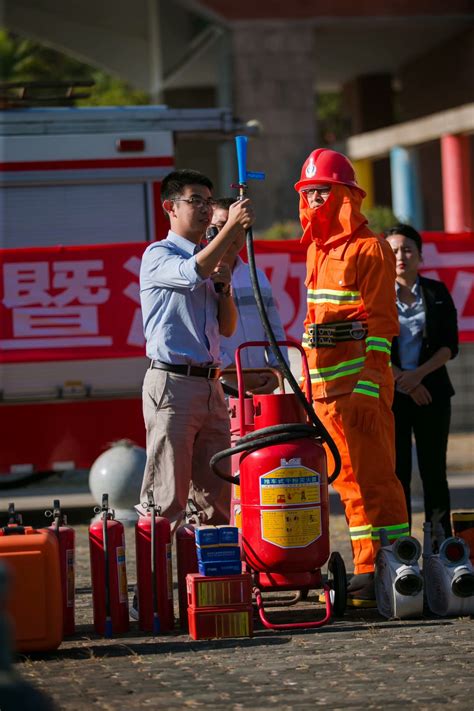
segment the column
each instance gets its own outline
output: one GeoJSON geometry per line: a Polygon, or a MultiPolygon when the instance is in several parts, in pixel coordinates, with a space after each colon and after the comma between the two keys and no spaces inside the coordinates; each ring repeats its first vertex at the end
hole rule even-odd
{"type": "Polygon", "coordinates": [[[447,232],[458,232],[469,231],[473,229],[473,224],[471,210],[471,179],[470,170],[469,137],[464,135],[452,135],[448,134],[441,137],[441,153],[444,223],[444,227],[447,232]]]}
{"type": "Polygon", "coordinates": [[[358,160],[352,161],[356,176],[357,182],[360,186],[367,194],[363,204],[363,209],[370,209],[374,207],[375,200],[374,199],[374,187],[373,164],[371,160],[367,159],[358,160]]]}
{"type": "MultiPolygon", "coordinates": [[[[218,40],[218,52],[219,64],[218,68],[217,105],[224,108],[231,108],[234,106],[233,87],[233,73],[231,49],[231,35],[229,31],[223,30],[221,35],[218,40]]],[[[221,196],[232,196],[234,191],[229,186],[237,181],[235,151],[234,141],[227,140],[220,143],[218,147],[219,177],[219,183],[217,192],[221,196]]]]}
{"type": "Polygon", "coordinates": [[[162,52],[161,29],[161,13],[160,0],[148,0],[147,4],[148,16],[149,67],[149,92],[153,103],[158,104],[163,103],[163,71],[162,52]]]}
{"type": "Polygon", "coordinates": [[[390,152],[391,185],[392,189],[392,209],[398,220],[411,225],[417,229],[423,229],[423,223],[422,204],[416,147],[408,149],[397,145],[390,152]]]}
{"type": "Polygon", "coordinates": [[[298,218],[298,198],[292,185],[299,179],[302,165],[308,154],[316,147],[316,130],[314,77],[315,71],[314,48],[314,30],[303,23],[288,21],[240,21],[232,24],[234,51],[234,113],[242,120],[256,119],[262,126],[261,136],[250,141],[248,148],[248,169],[266,172],[266,181],[251,183],[250,193],[256,203],[256,230],[266,228],[276,221],[298,218]]]}

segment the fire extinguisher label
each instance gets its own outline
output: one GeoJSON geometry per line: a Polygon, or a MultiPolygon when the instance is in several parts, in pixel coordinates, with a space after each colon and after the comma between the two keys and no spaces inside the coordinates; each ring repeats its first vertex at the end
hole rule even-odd
{"type": "Polygon", "coordinates": [[[297,467],[280,467],[260,476],[260,505],[285,505],[316,504],[320,502],[320,475],[315,471],[303,466],[297,467]]]}
{"type": "Polygon", "coordinates": [[[311,508],[261,510],[261,534],[263,539],[281,548],[300,548],[308,546],[321,536],[321,507],[311,507],[311,508]]]}
{"type": "Polygon", "coordinates": [[[66,552],[66,603],[67,607],[74,607],[75,587],[75,570],[74,549],[67,549],[66,552]]]}
{"type": "Polygon", "coordinates": [[[118,585],[119,603],[128,603],[128,591],[126,570],[125,547],[120,545],[116,550],[117,563],[118,585]]]}
{"type": "Polygon", "coordinates": [[[166,545],[166,552],[167,574],[167,582],[168,598],[170,601],[173,597],[173,590],[172,567],[172,551],[171,542],[166,545]]]}

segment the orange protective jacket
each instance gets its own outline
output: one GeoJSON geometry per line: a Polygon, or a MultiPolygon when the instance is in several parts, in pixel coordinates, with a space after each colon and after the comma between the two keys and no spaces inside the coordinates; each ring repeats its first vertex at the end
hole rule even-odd
{"type": "Polygon", "coordinates": [[[308,244],[306,285],[308,290],[308,304],[303,341],[310,369],[313,397],[317,399],[336,396],[352,392],[358,381],[369,381],[378,385],[392,385],[392,373],[389,365],[391,340],[400,331],[395,298],[395,258],[389,245],[370,231],[360,210],[362,198],[360,191],[335,183],[326,202],[316,209],[309,208],[306,195],[300,194],[300,217],[304,232],[302,243],[308,244]],[[366,322],[369,331],[365,340],[339,341],[334,347],[309,348],[307,330],[310,324],[341,322],[366,322]]]}

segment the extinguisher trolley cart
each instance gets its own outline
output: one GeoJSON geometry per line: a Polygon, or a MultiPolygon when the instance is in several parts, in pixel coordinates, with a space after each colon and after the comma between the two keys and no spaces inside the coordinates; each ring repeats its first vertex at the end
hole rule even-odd
{"type": "MultiPolygon", "coordinates": [[[[239,395],[238,404],[241,437],[234,448],[219,453],[210,460],[215,473],[230,482],[240,486],[240,499],[243,557],[248,571],[252,574],[254,586],[253,590],[261,622],[268,629],[316,628],[327,624],[333,616],[343,616],[346,605],[346,575],[344,563],[339,553],[333,552],[330,556],[329,534],[328,481],[326,456],[322,443],[324,432],[308,424],[305,410],[296,394],[282,392],[266,395],[252,395],[252,418],[248,414],[249,405],[245,393],[240,354],[243,348],[269,346],[268,342],[256,342],[243,343],[236,351],[236,365],[239,395]],[[323,618],[309,622],[273,623],[266,616],[262,592],[299,591],[306,593],[312,589],[324,590],[325,610],[323,618]],[[238,476],[228,477],[215,467],[221,459],[240,453],[238,476]],[[328,562],[328,576],[323,576],[321,569],[328,562]]],[[[291,342],[277,344],[297,348],[301,353],[307,402],[311,403],[310,377],[306,356],[302,347],[291,342]]]]}

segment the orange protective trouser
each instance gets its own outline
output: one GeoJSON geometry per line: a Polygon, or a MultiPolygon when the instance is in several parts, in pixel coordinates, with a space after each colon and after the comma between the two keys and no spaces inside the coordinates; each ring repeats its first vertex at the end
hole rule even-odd
{"type": "Polygon", "coordinates": [[[333,398],[315,401],[316,413],[330,433],[341,455],[342,465],[341,471],[333,485],[341,497],[350,531],[355,574],[373,572],[376,551],[379,546],[379,530],[384,527],[391,540],[409,534],[408,517],[403,489],[395,473],[394,424],[391,408],[392,388],[383,385],[380,389],[380,415],[377,435],[367,435],[349,425],[350,403],[350,393],[333,398]]]}

